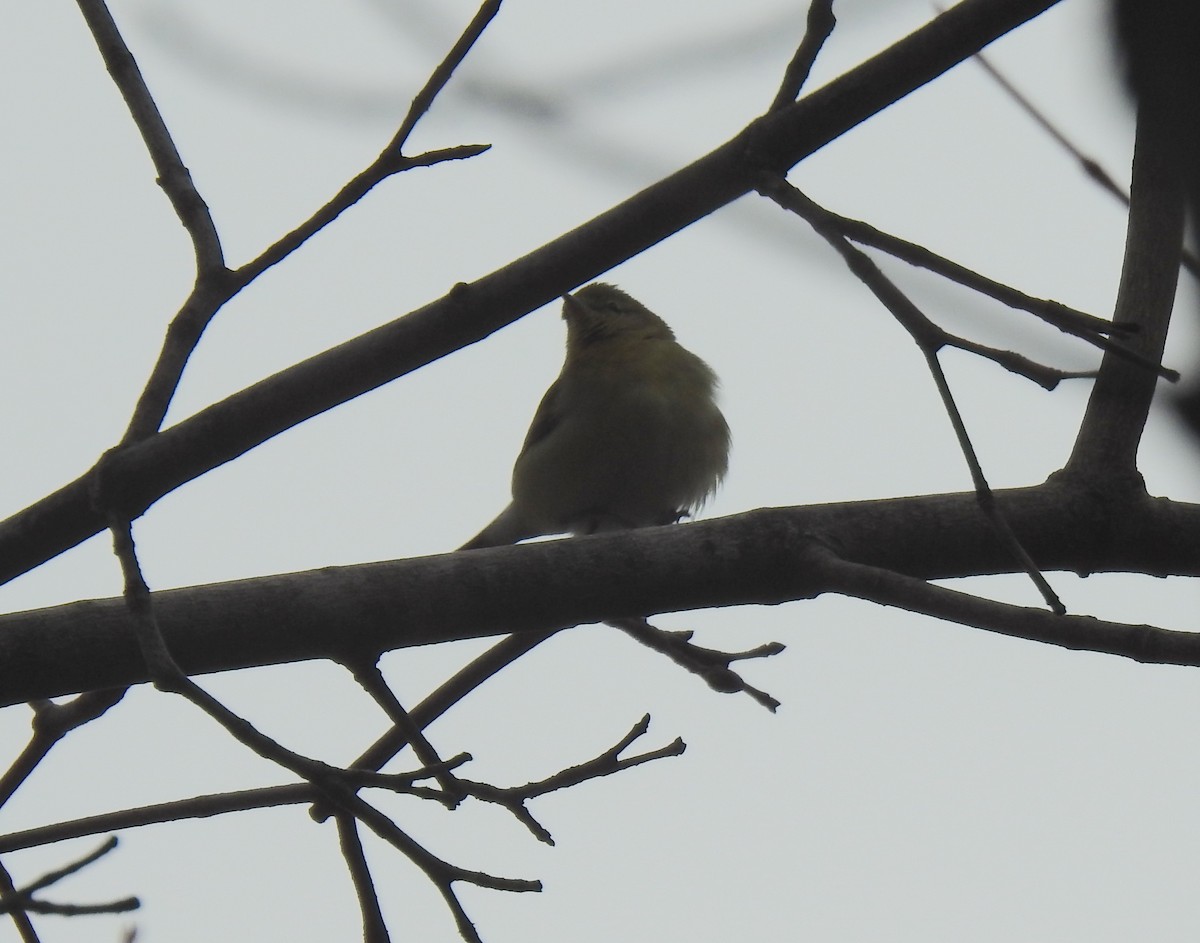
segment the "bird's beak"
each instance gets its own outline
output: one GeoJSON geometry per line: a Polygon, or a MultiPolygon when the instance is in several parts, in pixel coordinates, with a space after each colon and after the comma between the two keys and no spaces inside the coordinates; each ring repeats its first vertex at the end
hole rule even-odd
{"type": "Polygon", "coordinates": [[[564,304],[562,317],[566,319],[569,313],[577,312],[581,306],[579,302],[570,294],[565,294],[562,298],[564,304]]]}

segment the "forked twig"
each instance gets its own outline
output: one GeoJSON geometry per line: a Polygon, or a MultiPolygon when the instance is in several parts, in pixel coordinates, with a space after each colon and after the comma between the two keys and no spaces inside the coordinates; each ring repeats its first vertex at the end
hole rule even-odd
{"type": "MultiPolygon", "coordinates": [[[[943,345],[964,346],[958,340],[933,323],[863,252],[855,247],[819,210],[811,200],[781,177],[765,178],[759,191],[801,216],[841,255],[850,269],[872,292],[913,338],[925,358],[973,480],[977,502],[1003,543],[1035,585],[1052,611],[1065,614],[1065,607],[1018,539],[997,506],[937,355],[943,345]]],[[[1006,364],[981,345],[971,345],[976,353],[981,353],[1019,373],[1024,372],[1015,361],[1006,364]]]]}
{"type": "Polygon", "coordinates": [[[472,795],[480,800],[499,804],[506,808],[541,841],[554,846],[554,841],[549,831],[533,818],[524,803],[528,800],[551,792],[615,773],[662,758],[681,755],[687,747],[680,737],[665,746],[636,756],[621,758],[620,754],[636,740],[647,733],[651,715],[645,714],[618,743],[601,754],[583,763],[570,767],[542,780],[519,786],[501,788],[487,784],[467,781],[472,795]]]}
{"type": "Polygon", "coordinates": [[[785,646],[777,642],[768,643],[743,652],[728,653],[692,644],[690,631],[668,631],[659,629],[644,619],[628,618],[607,620],[608,624],[620,629],[651,649],[667,656],[690,672],[702,678],[712,689],[721,693],[744,693],[774,713],[781,703],[772,696],[750,685],[729,667],[735,661],[770,657],[782,652],[785,646]]]}

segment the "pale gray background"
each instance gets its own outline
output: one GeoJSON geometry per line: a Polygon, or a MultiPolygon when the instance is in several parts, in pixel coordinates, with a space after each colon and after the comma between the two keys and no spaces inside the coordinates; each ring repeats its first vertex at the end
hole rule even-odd
{"type": "MultiPolygon", "coordinates": [[[[606,749],[646,710],[655,717],[647,747],[685,736],[686,755],[539,800],[532,809],[560,843],[545,849],[502,812],[470,805],[453,815],[414,800],[384,804],[434,852],[467,867],[545,880],[542,896],[461,890],[488,943],[533,940],[1110,941],[1195,939],[1200,923],[1195,876],[1200,857],[1200,674],[1019,642],[838,598],[786,606],[678,615],[660,623],[699,629],[702,642],[736,649],[778,638],[789,651],[745,673],[784,702],[774,718],[745,698],[720,696],[612,630],[587,627],[556,640],[446,717],[431,733],[443,751],[472,750],[474,777],[522,783],[606,749]]],[[[190,365],[171,422],[304,357],[402,314],[540,245],[726,139],[768,105],[803,27],[804,4],[510,0],[458,78],[417,131],[415,149],[491,141],[488,155],[393,179],[221,312],[190,365]],[[642,75],[664,46],[716,40],[766,24],[750,54],[642,75]],[[468,92],[502,82],[552,100],[561,114],[541,121],[468,92]]],[[[190,276],[191,251],[73,3],[10,2],[0,40],[6,137],[0,282],[8,319],[0,359],[6,455],[0,498],[5,516],[83,472],[119,436],[190,276]]],[[[760,199],[746,198],[608,275],[660,313],[720,373],[736,446],[728,483],[706,512],[969,489],[970,480],[917,349],[823,243],[760,199]]],[[[558,370],[563,333],[556,309],[542,310],[474,347],[312,421],[165,498],[135,527],[148,580],[157,588],[437,552],[458,546],[505,502],[509,468],[539,395],[558,370]]],[[[401,3],[128,0],[114,9],[236,265],[299,222],[378,152],[474,4],[431,2],[447,29],[408,18],[401,3]]],[[[966,64],[804,162],[791,177],[816,198],[1037,294],[1110,315],[1123,249],[1124,217],[974,64],[966,64]]],[[[115,940],[133,922],[142,941],[355,940],[360,922],[334,834],[295,807],[125,833],[120,851],[46,896],[87,902],[138,893],[146,906],[132,918],[39,919],[45,941],[115,940]]],[[[2,831],[126,806],[282,780],[181,700],[140,688],[102,721],[70,739],[0,813],[2,831]]],[[[1104,30],[1104,3],[1069,0],[991,48],[988,55],[1090,153],[1127,181],[1132,127],[1104,30]]],[[[1051,394],[968,355],[950,352],[944,362],[994,487],[1038,483],[1066,457],[1089,387],[1076,381],[1051,394]]],[[[204,679],[205,686],[290,746],[345,763],[384,723],[342,670],[313,663],[204,679]]],[[[1074,368],[1096,362],[1094,350],[884,261],[941,324],[1074,368]]],[[[1192,628],[1197,589],[1181,580],[1051,574],[1071,611],[1192,628]]],[[[819,85],[893,42],[933,15],[923,1],[838,0],[840,23],[813,75],[819,85]]],[[[120,592],[107,538],[97,538],[0,590],[0,606],[10,611],[120,592]]],[[[395,939],[457,940],[453,922],[433,888],[393,850],[372,842],[368,848],[395,939]]],[[[1151,492],[1197,501],[1196,460],[1165,408],[1153,415],[1141,457],[1151,492]]],[[[481,646],[465,644],[385,658],[402,696],[413,702],[481,646]]],[[[98,844],[92,839],[5,859],[19,882],[98,844]]],[[[1034,606],[1034,588],[1017,577],[972,581],[969,588],[1034,606]]],[[[1186,368],[1195,339],[1188,290],[1167,362],[1186,368]]],[[[28,733],[27,710],[0,716],[0,756],[13,756],[28,733]]]]}

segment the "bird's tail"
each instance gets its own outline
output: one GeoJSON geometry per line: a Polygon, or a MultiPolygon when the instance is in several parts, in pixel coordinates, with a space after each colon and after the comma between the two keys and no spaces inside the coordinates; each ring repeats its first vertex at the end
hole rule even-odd
{"type": "Polygon", "coordinates": [[[462,550],[477,549],[512,544],[537,534],[531,532],[521,521],[512,504],[511,504],[473,538],[458,549],[462,550]]]}

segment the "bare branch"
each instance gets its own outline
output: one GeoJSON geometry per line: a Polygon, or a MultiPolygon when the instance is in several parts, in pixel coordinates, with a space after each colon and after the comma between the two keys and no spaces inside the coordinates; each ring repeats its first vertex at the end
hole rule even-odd
{"type": "Polygon", "coordinates": [[[0,806],[4,805],[60,740],[72,730],[101,716],[124,697],[125,687],[84,693],[67,704],[59,705],[47,700],[30,703],[34,711],[33,735],[27,745],[0,779],[0,806]]]}
{"type": "Polygon", "coordinates": [[[115,850],[119,843],[116,836],[112,836],[96,849],[71,863],[48,873],[30,883],[17,892],[22,895],[29,895],[52,885],[66,877],[76,873],[91,864],[115,850]]]}
{"type": "MultiPolygon", "coordinates": [[[[121,507],[134,517],[172,489],[232,459],[294,425],[480,339],[755,188],[764,166],[779,173],[1017,26],[1051,7],[1057,0],[967,0],[858,68],[797,102],[756,121],[727,144],[569,234],[425,308],[269,378],[112,458],[111,472],[121,483],[121,507]]],[[[0,524],[0,581],[8,580],[100,531],[105,524],[88,503],[86,475],[0,524]]]]}
{"type": "Polygon", "coordinates": [[[1107,321],[1051,300],[1036,298],[982,275],[916,244],[879,230],[864,222],[839,215],[809,200],[812,212],[818,213],[854,242],[880,249],[912,265],[924,268],[995,299],[1011,307],[1029,312],[1045,322],[1101,348],[1156,372],[1173,383],[1179,381],[1179,373],[1149,359],[1106,336],[1114,334],[1127,335],[1137,332],[1135,326],[1124,322],[1107,321]]]}
{"type": "Polygon", "coordinates": [[[30,900],[23,902],[20,909],[32,913],[49,914],[68,917],[127,913],[140,908],[140,900],[134,896],[98,904],[64,904],[41,900],[30,900]]]}
{"type": "MultiPolygon", "coordinates": [[[[22,943],[40,943],[39,938],[25,909],[19,907],[10,911],[10,915],[21,939],[22,943]]],[[[10,874],[4,866],[0,863],[0,901],[5,901],[18,899],[18,895],[10,874]]]]}
{"type": "Polygon", "coordinates": [[[18,915],[30,912],[68,916],[121,913],[137,909],[141,906],[137,898],[132,897],[100,904],[61,904],[33,899],[33,894],[79,871],[113,851],[117,847],[118,841],[114,835],[92,852],[61,868],[53,870],[19,889],[14,889],[6,871],[0,883],[0,913],[11,914],[16,920],[18,915]]]}
{"type": "MultiPolygon", "coordinates": [[[[824,534],[850,559],[928,579],[1013,571],[1015,562],[981,512],[976,494],[970,492],[753,511],[725,518],[656,528],[259,578],[154,593],[155,611],[170,650],[188,674],[320,658],[341,662],[365,650],[384,651],[442,641],[526,632],[542,637],[564,625],[724,605],[772,604],[822,591],[802,569],[796,536],[802,533],[824,534]],[[421,593],[397,598],[398,586],[421,586],[421,593]]],[[[1110,488],[1100,506],[1095,491],[1058,476],[1037,487],[993,492],[995,500],[1041,570],[1140,572],[1153,575],[1200,575],[1200,506],[1148,497],[1142,487],[1110,488]]],[[[122,599],[89,601],[0,616],[0,705],[148,680],[122,599]]]]}
{"type": "Polygon", "coordinates": [[[357,820],[343,812],[337,814],[336,819],[340,843],[355,889],[363,919],[363,943],[390,943],[390,937],[381,910],[377,893],[368,867],[358,831],[357,820]]]}
{"type": "Polygon", "coordinates": [[[832,0],[811,0],[807,18],[806,33],[793,58],[786,69],[783,81],[769,109],[775,111],[795,101],[798,97],[824,44],[836,26],[836,20],[832,8],[832,0]]]}
{"type": "Polygon", "coordinates": [[[842,256],[848,267],[876,296],[910,334],[925,353],[936,353],[943,346],[955,347],[989,359],[1013,373],[1029,379],[1048,390],[1053,390],[1061,380],[1093,376],[1093,372],[1070,372],[1040,364],[1012,351],[999,350],[961,338],[946,331],[931,320],[889,279],[867,255],[851,244],[841,225],[841,218],[827,211],[781,177],[766,174],[758,190],[782,207],[804,218],[842,256]]]}
{"type": "MultiPolygon", "coordinates": [[[[1174,301],[1184,229],[1184,188],[1174,149],[1176,127],[1165,112],[1148,105],[1139,113],[1133,167],[1133,181],[1126,249],[1114,319],[1138,325],[1139,330],[1129,343],[1148,360],[1161,360],[1174,301]]],[[[1135,461],[1156,385],[1155,377],[1108,353],[1104,358],[1065,473],[1093,481],[1140,477],[1135,461]]]]}
{"type": "Polygon", "coordinates": [[[954,429],[962,452],[969,466],[980,506],[1002,542],[1034,584],[1051,610],[1059,615],[1067,612],[1065,607],[1013,530],[1010,524],[996,504],[994,494],[984,475],[981,465],[940,363],[934,351],[925,350],[926,360],[954,429]]]}
{"type": "MultiPolygon", "coordinates": [[[[549,631],[523,633],[509,636],[475,659],[440,686],[422,701],[409,714],[409,719],[417,728],[422,730],[494,675],[561,630],[553,629],[549,631]]],[[[391,729],[383,735],[352,764],[351,769],[378,770],[410,743],[409,732],[394,724],[391,729]]],[[[310,813],[315,820],[324,821],[330,813],[327,807],[317,802],[310,813]]]]}
{"type": "Polygon", "coordinates": [[[467,781],[472,795],[476,798],[504,806],[541,841],[551,845],[555,844],[550,832],[534,819],[524,803],[532,798],[625,770],[654,760],[681,755],[687,748],[680,737],[664,747],[635,756],[621,759],[620,755],[625,749],[648,731],[651,716],[647,714],[615,745],[593,759],[561,771],[540,781],[520,786],[502,788],[483,783],[467,781]]]}
{"type": "MultiPolygon", "coordinates": [[[[985,55],[977,53],[974,59],[1035,123],[1078,162],[1082,171],[1086,176],[1128,208],[1131,197],[1095,159],[1086,155],[995,67],[985,55]]],[[[1200,259],[1187,249],[1182,252],[1181,263],[1195,276],[1200,277],[1200,259]]],[[[1186,89],[1188,83],[1175,75],[1170,82],[1186,89]]]]}
{"type": "Polygon", "coordinates": [[[239,268],[234,275],[240,288],[286,258],[364,197],[380,183],[394,175],[415,168],[433,166],[439,163],[476,157],[490,149],[490,144],[469,144],[430,151],[410,158],[388,147],[368,166],[344,185],[335,195],[309,218],[267,248],[254,259],[239,268]]]}
{"type": "Polygon", "coordinates": [[[843,560],[827,548],[813,543],[812,556],[831,591],[1016,638],[1056,645],[1064,648],[1112,654],[1148,664],[1200,664],[1194,632],[1175,631],[1143,624],[1136,625],[1108,622],[1089,616],[1054,614],[1041,609],[1016,606],[941,587],[902,574],[843,560]]]}
{"type": "MultiPolygon", "coordinates": [[[[939,350],[946,345],[966,347],[986,356],[997,353],[980,345],[971,345],[950,335],[932,322],[862,251],[851,245],[841,232],[824,217],[813,202],[781,178],[764,180],[761,190],[782,205],[802,215],[827,242],[842,255],[849,268],[870,290],[911,335],[924,356],[969,469],[981,509],[992,523],[999,537],[1054,611],[1065,612],[1065,607],[1018,539],[998,508],[938,357],[939,350]]],[[[1017,372],[1029,360],[1009,352],[1001,363],[1017,372]]]]}
{"type": "Polygon", "coordinates": [[[391,689],[375,661],[369,663],[356,661],[349,664],[354,677],[391,719],[396,730],[402,733],[419,760],[437,779],[442,791],[441,799],[448,808],[454,809],[468,794],[462,784],[450,773],[446,763],[442,761],[436,750],[423,734],[422,729],[410,716],[391,689]]]}
{"type": "Polygon", "coordinates": [[[344,797],[355,817],[408,857],[439,890],[455,918],[460,934],[471,943],[483,943],[454,891],[453,884],[463,882],[485,888],[515,892],[537,892],[543,889],[540,881],[503,878],[454,866],[433,855],[396,826],[391,820],[355,796],[349,795],[344,797]]]}
{"type": "Polygon", "coordinates": [[[317,795],[317,788],[306,782],[302,783],[207,795],[149,805],[79,818],[9,833],[0,837],[0,854],[123,829],[270,807],[311,802],[317,795]]]}
{"type": "Polygon", "coordinates": [[[76,0],[115,84],[124,98],[156,169],[158,181],[192,240],[196,256],[196,270],[201,274],[215,272],[224,268],[223,254],[215,226],[207,206],[196,189],[135,61],[119,32],[103,0],[76,0]]]}
{"type": "MultiPolygon", "coordinates": [[[[120,562],[125,581],[124,601],[128,609],[140,654],[155,685],[162,690],[181,695],[206,713],[238,741],[259,755],[307,780],[339,808],[344,808],[345,796],[353,796],[357,807],[366,807],[349,789],[341,771],[324,763],[294,752],[262,733],[247,721],[230,710],[186,676],[175,660],[162,633],[148,588],[141,571],[129,522],[121,520],[114,514],[109,514],[115,552],[120,562]]],[[[434,761],[440,768],[432,773],[440,778],[449,775],[443,762],[434,755],[434,761]]],[[[97,494],[97,501],[103,501],[103,494],[97,494]]]]}
{"type": "Polygon", "coordinates": [[[745,682],[730,666],[735,661],[775,656],[784,650],[784,646],[776,642],[760,646],[754,650],[735,653],[728,653],[702,647],[691,643],[691,631],[671,632],[656,628],[643,618],[607,620],[609,624],[620,629],[651,649],[667,656],[690,672],[699,676],[714,690],[721,693],[745,693],[773,713],[781,705],[777,699],[745,682]]]}
{"type": "Polygon", "coordinates": [[[501,0],[485,0],[469,24],[441,63],[437,66],[424,86],[414,99],[410,109],[388,149],[399,153],[421,117],[428,111],[437,96],[450,79],[454,71],[462,62],[500,9],[501,0]]]}
{"type": "Polygon", "coordinates": [[[196,281],[190,296],[172,321],[163,349],[134,411],[121,444],[129,445],[159,431],[186,365],[207,326],[226,301],[271,265],[277,263],[385,178],[408,169],[476,155],[488,148],[477,145],[446,149],[406,159],[400,150],[415,126],[499,8],[500,0],[487,0],[445,60],[435,69],[391,143],[374,163],[350,182],[331,203],[253,262],[233,274],[226,268],[219,237],[207,206],[196,189],[146,85],[103,0],[77,0],[115,83],[124,97],[159,174],[159,181],[193,241],[196,257],[196,281]]]}
{"type": "Polygon", "coordinates": [[[305,222],[270,246],[256,258],[238,270],[237,275],[244,285],[288,256],[365,196],[377,185],[389,177],[412,168],[431,166],[440,162],[470,158],[486,152],[491,145],[473,144],[437,150],[406,158],[402,150],[413,130],[500,9],[502,0],[485,0],[456,42],[415,97],[407,114],[396,133],[374,162],[349,181],[340,191],[305,222]]]}

